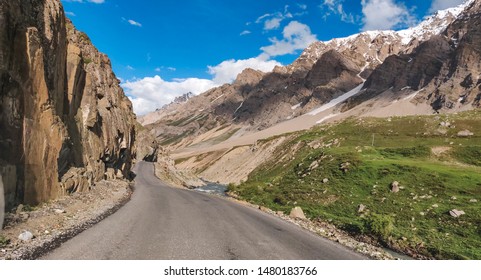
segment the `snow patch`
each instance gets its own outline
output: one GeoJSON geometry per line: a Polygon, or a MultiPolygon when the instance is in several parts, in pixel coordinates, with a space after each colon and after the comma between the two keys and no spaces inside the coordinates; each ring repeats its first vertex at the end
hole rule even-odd
{"type": "Polygon", "coordinates": [[[243,106],[244,102],[242,102],[236,110],[235,109],[234,116],[238,111],[242,106],[243,106]]]}
{"type": "Polygon", "coordinates": [[[358,86],[352,90],[334,99],[333,99],[328,103],[308,113],[308,115],[312,115],[313,116],[332,108],[348,99],[357,94],[360,92],[364,84],[365,83],[363,83],[358,86]]]}
{"type": "Polygon", "coordinates": [[[340,114],[329,114],[329,115],[316,122],[316,124],[320,124],[326,121],[327,120],[339,115],[340,114]]]}
{"type": "Polygon", "coordinates": [[[212,103],[216,101],[225,95],[223,94],[222,94],[210,102],[212,103]]]}
{"type": "Polygon", "coordinates": [[[297,104],[291,107],[292,110],[295,110],[299,108],[302,104],[303,103],[298,103],[300,104],[297,104]]]}
{"type": "Polygon", "coordinates": [[[422,90],[418,90],[420,91],[417,91],[408,96],[403,99],[403,100],[407,101],[405,100],[410,100],[416,97],[422,90]]]}

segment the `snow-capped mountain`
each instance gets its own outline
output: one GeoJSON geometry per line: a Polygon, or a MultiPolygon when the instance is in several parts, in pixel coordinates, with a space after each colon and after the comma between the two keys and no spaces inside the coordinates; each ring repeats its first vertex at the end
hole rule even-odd
{"type": "Polygon", "coordinates": [[[145,117],[158,138],[171,144],[172,137],[176,138],[175,144],[182,146],[192,144],[191,140],[199,135],[210,134],[203,141],[218,134],[231,126],[233,131],[242,126],[240,133],[248,133],[264,129],[285,121],[304,115],[363,84],[362,90],[337,105],[336,110],[344,112],[372,100],[370,106],[358,111],[365,112],[386,105],[376,103],[384,93],[391,94],[382,101],[388,103],[403,95],[414,96],[407,101],[418,104],[425,104],[424,112],[429,113],[434,110],[457,108],[462,105],[476,106],[479,102],[478,87],[481,71],[472,64],[481,61],[475,46],[481,45],[477,37],[481,0],[471,0],[458,7],[438,12],[422,21],[419,25],[405,30],[395,31],[367,31],[344,38],[333,39],[325,42],[315,42],[304,51],[291,65],[274,68],[273,72],[267,73],[246,69],[233,84],[219,87],[190,99],[185,103],[169,107],[145,117]],[[418,93],[422,88],[427,90],[418,93]]]}

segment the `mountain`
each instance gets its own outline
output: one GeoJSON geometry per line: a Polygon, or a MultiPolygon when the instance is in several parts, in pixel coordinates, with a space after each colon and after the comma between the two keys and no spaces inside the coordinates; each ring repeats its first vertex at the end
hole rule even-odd
{"type": "Polygon", "coordinates": [[[19,203],[34,205],[70,193],[88,190],[92,184],[105,178],[129,176],[135,149],[135,116],[130,102],[119,85],[119,81],[113,73],[109,58],[94,47],[86,34],[78,31],[66,17],[59,0],[30,0],[20,1],[0,0],[0,174],[5,190],[5,197],[7,209],[19,203]]]}
{"type": "Polygon", "coordinates": [[[405,92],[413,93],[414,102],[428,104],[437,112],[447,112],[455,110],[463,110],[480,107],[481,93],[481,67],[478,62],[481,58],[481,27],[481,1],[470,1],[466,6],[466,10],[440,34],[422,43],[409,54],[402,54],[389,57],[386,61],[373,72],[366,82],[364,92],[350,101],[347,108],[351,108],[382,93],[391,92],[396,96],[405,92]]]}
{"type": "MultiPolygon", "coordinates": [[[[343,38],[313,43],[291,65],[278,67],[268,74],[250,69],[244,70],[232,84],[227,84],[190,99],[185,103],[167,107],[145,117],[143,124],[153,131],[159,140],[175,149],[188,146],[208,145],[222,141],[233,136],[237,137],[272,127],[278,124],[307,114],[326,104],[363,84],[362,93],[354,92],[355,96],[343,101],[341,111],[345,112],[389,90],[392,86],[394,78],[397,82],[389,102],[396,100],[396,94],[408,95],[425,86],[437,76],[440,61],[445,62],[452,53],[445,48],[453,48],[455,30],[459,21],[468,16],[469,10],[473,10],[473,0],[458,7],[439,12],[427,18],[416,27],[399,31],[369,31],[343,38]],[[408,62],[414,60],[411,68],[405,68],[401,61],[408,62]],[[453,33],[452,38],[446,38],[449,32],[453,33]],[[401,82],[402,79],[410,82],[401,82]]],[[[444,97],[431,97],[430,101],[423,102],[432,105],[434,110],[444,97]]],[[[357,109],[364,113],[369,109],[357,109]]],[[[380,106],[386,106],[386,100],[380,106]]],[[[474,72],[471,77],[477,77],[474,72]]],[[[443,79],[438,82],[444,84],[443,79]]]]}

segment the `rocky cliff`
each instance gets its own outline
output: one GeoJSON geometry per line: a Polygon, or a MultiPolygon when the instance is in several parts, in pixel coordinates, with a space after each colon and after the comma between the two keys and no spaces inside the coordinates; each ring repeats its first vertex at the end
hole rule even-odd
{"type": "Polygon", "coordinates": [[[401,54],[388,57],[384,63],[374,70],[366,82],[363,93],[349,101],[345,109],[353,108],[361,103],[386,92],[401,95],[411,92],[415,103],[428,103],[436,112],[445,112],[469,109],[475,107],[480,107],[481,95],[481,67],[479,63],[481,59],[481,0],[467,2],[464,12],[440,34],[422,43],[409,54],[401,54]]]}
{"type": "Polygon", "coordinates": [[[107,178],[129,176],[135,140],[135,116],[132,111],[132,106],[120,87],[119,82],[113,73],[108,57],[98,52],[85,34],[76,30],[66,18],[60,0],[30,0],[20,1],[0,0],[0,132],[0,173],[3,179],[7,209],[17,203],[36,204],[65,194],[87,190],[97,181],[107,178]]]}

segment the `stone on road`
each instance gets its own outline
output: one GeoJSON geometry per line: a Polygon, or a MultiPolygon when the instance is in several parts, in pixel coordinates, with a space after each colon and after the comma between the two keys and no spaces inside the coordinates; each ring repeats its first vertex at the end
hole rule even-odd
{"type": "Polygon", "coordinates": [[[279,218],[225,199],[188,190],[171,188],[154,176],[153,164],[142,162],[136,166],[135,190],[130,202],[114,214],[93,227],[78,235],[44,257],[44,259],[72,259],[76,260],[91,259],[99,260],[114,259],[142,260],[147,259],[161,260],[178,259],[202,260],[257,259],[367,259],[363,256],[347,248],[309,232],[279,218]]]}

